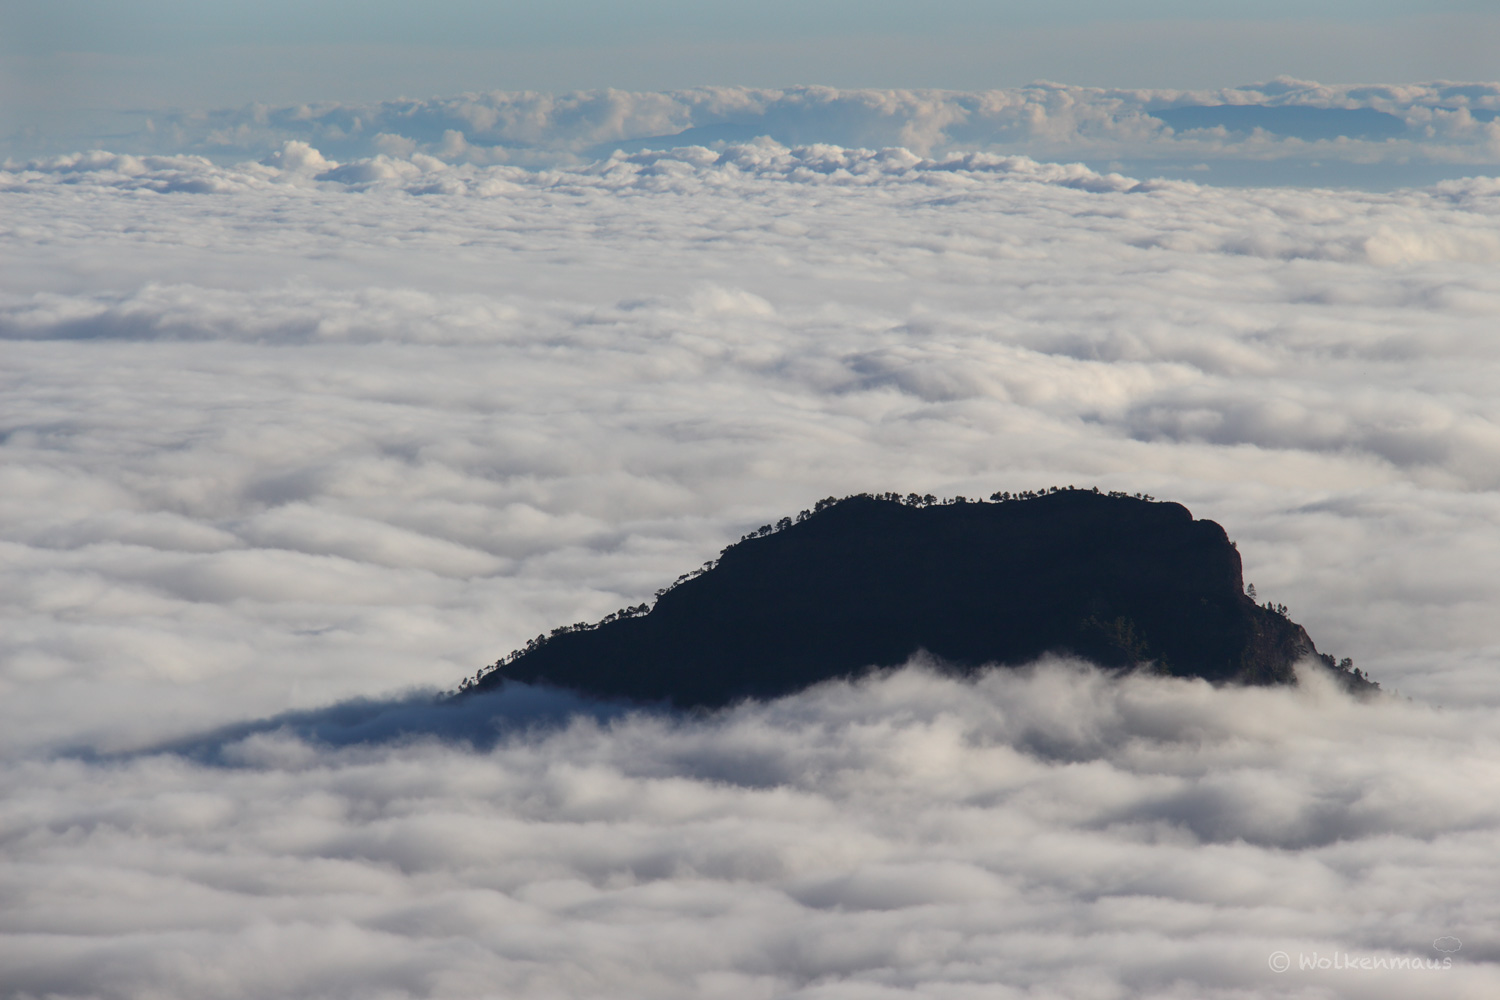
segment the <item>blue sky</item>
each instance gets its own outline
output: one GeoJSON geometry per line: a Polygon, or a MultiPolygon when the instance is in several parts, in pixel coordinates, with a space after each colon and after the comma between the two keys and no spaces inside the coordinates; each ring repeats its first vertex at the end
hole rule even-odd
{"type": "Polygon", "coordinates": [[[121,113],[437,96],[487,90],[664,89],[711,85],[990,89],[1046,80],[1085,86],[1207,88],[1249,83],[1284,75],[1329,83],[1484,80],[1500,77],[1500,13],[1486,0],[1330,0],[1320,3],[1268,0],[1255,6],[1174,0],[1017,2],[970,0],[871,3],[854,0],[763,0],[755,4],[649,0],[627,4],[608,0],[450,0],[419,5],[393,0],[266,0],[256,4],[218,0],[0,0],[0,136],[11,153],[101,144],[140,125],[121,113]]]}
{"type": "Polygon", "coordinates": [[[802,35],[829,38],[881,35],[957,38],[964,31],[1149,21],[1216,23],[1319,20],[1355,24],[1387,19],[1490,12],[1494,5],[1477,0],[1327,0],[1315,3],[1269,0],[1253,5],[1160,0],[1053,0],[1049,3],[971,0],[873,3],[854,0],[768,0],[757,3],[706,3],[689,0],[644,0],[628,4],[612,0],[489,0],[456,0],[418,5],[396,0],[269,0],[254,4],[216,0],[144,0],[128,3],[99,0],[7,0],[0,8],[7,21],[7,49],[35,46],[112,52],[165,51],[216,45],[421,44],[452,47],[610,45],[667,36],[701,41],[745,36],[788,42],[802,35]]]}
{"type": "Polygon", "coordinates": [[[1088,85],[1218,87],[1287,73],[1332,82],[1488,78],[1494,76],[1500,15],[1484,0],[1330,0],[1320,3],[1268,0],[1253,6],[1180,0],[1009,2],[970,0],[871,3],[854,0],[763,0],[755,4],[652,0],[626,4],[609,0],[456,0],[418,5],[394,0],[269,0],[254,4],[216,0],[0,0],[0,49],[6,57],[9,92],[28,102],[104,106],[382,98],[485,88],[561,90],[603,86],[655,89],[706,84],[981,87],[1014,85],[1041,78],[1088,85]]]}

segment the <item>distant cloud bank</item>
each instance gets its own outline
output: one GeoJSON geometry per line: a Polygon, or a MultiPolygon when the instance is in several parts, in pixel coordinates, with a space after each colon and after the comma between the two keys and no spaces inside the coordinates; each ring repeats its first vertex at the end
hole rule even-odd
{"type": "Polygon", "coordinates": [[[255,106],[200,113],[153,114],[133,130],[99,142],[113,150],[136,154],[197,153],[221,162],[265,158],[291,141],[304,142],[339,160],[421,154],[449,163],[508,164],[532,167],[576,165],[623,152],[691,145],[719,146],[764,137],[791,147],[822,144],[879,149],[899,146],[924,157],[965,150],[1021,154],[1047,160],[1081,160],[1149,176],[1192,176],[1209,182],[1318,183],[1388,186],[1493,171],[1500,160],[1500,83],[1431,83],[1406,85],[1332,86],[1290,78],[1255,85],[1205,91],[1101,89],[1047,83],[984,92],[837,89],[823,86],[770,89],[719,87],[663,92],[590,91],[561,94],[501,91],[367,104],[326,103],[288,107],[255,106]]]}

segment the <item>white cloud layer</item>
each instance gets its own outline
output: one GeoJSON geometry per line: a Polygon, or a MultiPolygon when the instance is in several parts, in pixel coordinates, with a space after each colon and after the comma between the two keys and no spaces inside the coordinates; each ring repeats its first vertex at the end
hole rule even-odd
{"type": "Polygon", "coordinates": [[[4,769],[0,832],[8,848],[0,888],[8,900],[0,946],[7,997],[695,997],[1245,997],[1484,998],[1500,987],[1494,843],[1500,824],[1500,730],[1492,710],[1439,711],[1397,701],[1360,705],[1317,683],[1302,690],[1214,690],[1202,683],[1115,679],[1061,663],[1030,672],[997,671],[969,685],[915,670],[693,721],[643,715],[529,731],[480,754],[435,743],[328,750],[273,732],[228,746],[229,766],[207,768],[165,755],[94,764],[50,759],[4,769]],[[1337,955],[1372,968],[1302,968],[1337,955]],[[1278,952],[1294,967],[1271,971],[1278,952]]]}
{"type": "Polygon", "coordinates": [[[828,143],[850,147],[904,147],[924,156],[974,150],[1123,165],[1147,176],[1162,174],[1219,183],[1316,183],[1387,187],[1495,171],[1500,161],[1500,83],[1440,83],[1355,86],[1280,78],[1248,86],[1197,91],[1089,88],[1042,82],[1019,88],[985,91],[717,87],[655,92],[600,90],[560,94],[502,91],[366,104],[326,103],[272,108],[260,105],[206,112],[152,114],[129,132],[99,139],[113,148],[144,154],[199,153],[221,160],[264,157],[293,140],[342,158],[427,155],[449,162],[553,166],[584,163],[623,149],[664,148],[692,143],[713,146],[765,136],[791,146],[828,143]],[[1270,117],[1218,123],[1173,119],[1172,108],[1206,106],[1266,107],[1270,117]],[[1339,118],[1356,109],[1374,119],[1339,118]]]}
{"type": "MultiPolygon", "coordinates": [[[[984,153],[949,156],[759,142],[542,170],[445,162],[410,146],[364,160],[292,143],[264,162],[225,167],[194,156],[69,155],[0,171],[0,784],[0,996],[1007,996],[1492,996],[1498,983],[1491,900],[1500,566],[1498,182],[1482,178],[1390,193],[1206,188],[984,153]],[[329,702],[449,684],[544,629],[633,605],[751,528],[831,494],[883,489],[977,496],[1056,483],[1150,492],[1225,524],[1263,598],[1288,604],[1321,645],[1421,701],[1354,706],[1325,691],[1249,692],[1096,677],[1062,666],[965,685],[914,672],[699,721],[640,716],[561,726],[554,702],[494,705],[508,719],[552,719],[489,750],[432,744],[323,745],[367,711],[329,702]],[[1431,957],[1444,934],[1465,942],[1448,972],[1270,972],[1269,952],[1431,957]],[[212,756],[98,757],[290,710],[292,732],[255,732],[212,756]]],[[[408,698],[359,733],[415,711],[408,698]]]]}

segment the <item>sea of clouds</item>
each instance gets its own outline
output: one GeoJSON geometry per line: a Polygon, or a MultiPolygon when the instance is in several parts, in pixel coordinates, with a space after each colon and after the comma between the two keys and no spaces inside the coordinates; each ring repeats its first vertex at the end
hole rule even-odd
{"type": "Polygon", "coordinates": [[[413,148],[348,159],[299,139],[240,165],[189,155],[76,154],[6,165],[0,190],[0,997],[1261,997],[1490,997],[1500,988],[1495,875],[1499,812],[1500,484],[1500,180],[1479,176],[1388,192],[1208,187],[999,155],[754,142],[631,154],[547,170],[446,160],[413,148]],[[1348,657],[1403,697],[1355,704],[1311,677],[1296,691],[1219,690],[1183,681],[1108,678],[1072,662],[958,680],[922,666],[711,716],[680,717],[516,688],[444,715],[426,698],[543,630],[636,604],[749,530],[829,496],[864,490],[976,495],[1057,484],[1149,492],[1226,525],[1262,598],[1287,604],[1325,652],[1348,657]]]}

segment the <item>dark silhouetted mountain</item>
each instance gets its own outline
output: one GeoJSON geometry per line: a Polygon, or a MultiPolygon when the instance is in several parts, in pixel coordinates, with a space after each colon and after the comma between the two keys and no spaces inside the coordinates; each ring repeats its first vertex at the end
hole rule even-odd
{"type": "MultiPolygon", "coordinates": [[[[1196,519],[1179,504],[1071,488],[988,502],[864,495],[821,502],[816,510],[765,528],[726,549],[721,558],[660,594],[654,608],[628,608],[597,625],[567,626],[500,661],[465,690],[491,688],[508,680],[555,685],[595,696],[708,707],[787,694],[824,680],[904,663],[921,650],[958,669],[1025,664],[1047,653],[1074,655],[1110,668],[1142,668],[1177,676],[1250,684],[1295,684],[1294,663],[1310,657],[1335,666],[1280,606],[1259,606],[1244,590],[1239,553],[1216,522],[1196,519]]],[[[1374,690],[1345,662],[1333,671],[1352,690],[1374,690]]]]}

